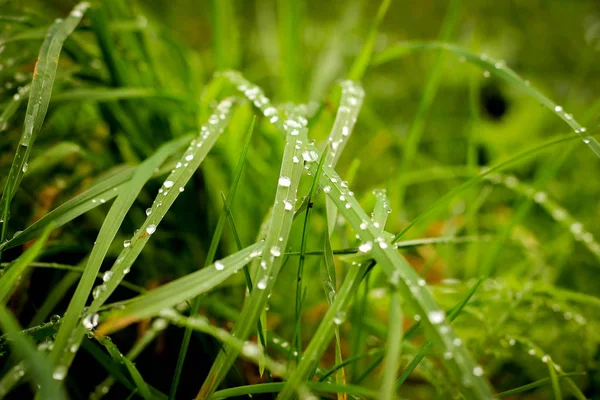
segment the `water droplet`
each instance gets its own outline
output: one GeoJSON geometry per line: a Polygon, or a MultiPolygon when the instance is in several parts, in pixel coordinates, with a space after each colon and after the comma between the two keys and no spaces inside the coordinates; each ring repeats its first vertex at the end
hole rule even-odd
{"type": "Polygon", "coordinates": [[[362,243],[359,247],[359,249],[360,251],[365,253],[371,250],[372,248],[372,242],[370,241],[369,241],[362,243]]]}
{"type": "Polygon", "coordinates": [[[474,376],[478,376],[478,377],[482,376],[484,372],[482,367],[477,365],[477,366],[474,367],[472,372],[474,376]]]}
{"type": "Polygon", "coordinates": [[[130,247],[131,243],[131,241],[129,240],[124,240],[123,244],[124,248],[130,247]]]}
{"type": "Polygon", "coordinates": [[[542,356],[541,360],[543,361],[541,362],[548,363],[550,361],[550,357],[548,355],[544,355],[545,356],[542,356]]]}
{"type": "Polygon", "coordinates": [[[291,185],[291,181],[289,177],[283,176],[281,176],[278,181],[278,184],[283,187],[288,187],[291,185]]]}
{"type": "Polygon", "coordinates": [[[293,209],[293,205],[290,201],[286,200],[283,200],[285,210],[291,211],[293,209]]]}
{"type": "Polygon", "coordinates": [[[83,326],[87,329],[90,330],[97,326],[99,321],[99,315],[97,314],[88,315],[90,314],[86,315],[82,321],[83,326]]]}
{"type": "Polygon", "coordinates": [[[174,182],[172,181],[168,180],[164,182],[164,185],[167,189],[172,187],[174,184],[174,182]]]}
{"type": "Polygon", "coordinates": [[[575,222],[570,226],[570,230],[573,234],[578,235],[582,233],[583,231],[583,225],[579,222],[575,222]]]}
{"type": "Polygon", "coordinates": [[[483,75],[485,78],[489,78],[491,74],[490,73],[489,71],[485,71],[484,70],[483,75]]]}
{"type": "Polygon", "coordinates": [[[437,311],[432,311],[428,313],[428,317],[429,321],[433,324],[438,324],[442,323],[445,319],[445,314],[444,312],[440,310],[435,310],[437,311]]]}
{"type": "Polygon", "coordinates": [[[389,247],[388,246],[387,242],[383,241],[379,241],[379,245],[381,249],[385,249],[389,247]]]}
{"type": "Polygon", "coordinates": [[[544,192],[537,192],[534,196],[534,200],[535,202],[540,204],[545,202],[547,199],[547,194],[544,192]]]}
{"type": "Polygon", "coordinates": [[[345,321],[346,317],[346,312],[344,311],[338,311],[335,315],[333,319],[333,322],[337,325],[339,326],[340,325],[345,321]]]}
{"type": "Polygon", "coordinates": [[[66,366],[62,365],[60,365],[55,368],[55,369],[52,376],[54,380],[61,381],[65,379],[66,375],[68,370],[66,366]]]}
{"type": "Polygon", "coordinates": [[[267,286],[268,281],[267,277],[263,277],[257,284],[257,288],[261,290],[265,290],[267,286]]]}
{"type": "Polygon", "coordinates": [[[324,192],[326,193],[330,193],[331,189],[331,187],[329,186],[325,186],[323,189],[324,192]]]}
{"type": "Polygon", "coordinates": [[[275,257],[279,257],[281,254],[280,248],[277,246],[272,246],[270,250],[270,254],[274,256],[275,257]]]}
{"type": "Polygon", "coordinates": [[[151,216],[150,215],[152,212],[152,208],[147,208],[145,212],[147,216],[151,216]]]}
{"type": "Polygon", "coordinates": [[[424,287],[426,285],[426,281],[423,279],[419,279],[417,282],[418,285],[422,287],[424,287]]]}
{"type": "Polygon", "coordinates": [[[223,263],[219,261],[216,261],[214,264],[215,269],[219,271],[222,271],[224,268],[225,267],[223,263]]]}
{"type": "Polygon", "coordinates": [[[53,324],[59,323],[61,319],[60,315],[55,315],[57,314],[50,316],[50,322],[53,324]]]}
{"type": "Polygon", "coordinates": [[[558,113],[563,111],[563,109],[560,105],[556,105],[554,108],[554,111],[558,113]]]}
{"type": "Polygon", "coordinates": [[[28,163],[24,163],[22,167],[22,172],[25,173],[28,169],[28,163]]]}
{"type": "Polygon", "coordinates": [[[146,232],[151,235],[152,234],[156,231],[156,225],[152,224],[151,224],[146,228],[146,232]]]}
{"type": "Polygon", "coordinates": [[[188,162],[193,160],[194,159],[194,155],[192,154],[190,154],[186,156],[185,158],[186,162],[187,160],[188,162]]]}
{"type": "Polygon", "coordinates": [[[104,282],[108,282],[111,278],[113,276],[113,272],[109,270],[110,271],[106,271],[103,276],[103,280],[104,282]]]}
{"type": "Polygon", "coordinates": [[[183,192],[184,192],[185,188],[183,187],[179,187],[179,189],[178,189],[180,193],[183,192]]]}

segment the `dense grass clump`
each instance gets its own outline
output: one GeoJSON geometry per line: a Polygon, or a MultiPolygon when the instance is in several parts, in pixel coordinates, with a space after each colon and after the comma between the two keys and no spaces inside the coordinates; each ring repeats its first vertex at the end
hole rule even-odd
{"type": "Polygon", "coordinates": [[[0,4],[0,120],[1,140],[0,319],[2,362],[0,397],[55,399],[79,398],[214,399],[235,397],[407,399],[597,398],[600,385],[597,374],[600,293],[595,282],[600,254],[596,228],[600,148],[595,127],[600,108],[595,60],[598,37],[597,5],[593,2],[559,3],[547,8],[456,0],[411,4],[388,1],[327,4],[294,1],[131,2],[113,0],[66,5],[62,1],[0,4]],[[545,25],[521,24],[516,14],[534,13],[545,25]]]}

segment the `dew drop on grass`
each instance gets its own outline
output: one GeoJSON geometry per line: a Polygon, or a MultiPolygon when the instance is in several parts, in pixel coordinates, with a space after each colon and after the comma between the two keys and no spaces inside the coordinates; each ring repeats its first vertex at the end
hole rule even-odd
{"type": "Polygon", "coordinates": [[[534,195],[534,201],[539,204],[544,203],[547,199],[547,194],[544,192],[540,192],[542,191],[538,192],[534,195]]]}
{"type": "Polygon", "coordinates": [[[478,377],[482,376],[484,372],[482,367],[480,366],[475,366],[473,369],[473,375],[478,377]]]}
{"type": "Polygon", "coordinates": [[[559,113],[563,111],[563,109],[560,105],[556,105],[554,108],[554,111],[558,113],[559,113]]]}
{"type": "Polygon", "coordinates": [[[216,261],[214,265],[216,270],[221,271],[224,269],[224,264],[222,262],[218,261],[216,261]]]}
{"type": "Polygon", "coordinates": [[[50,321],[52,324],[56,324],[60,322],[61,318],[60,316],[55,314],[50,317],[50,321]]]}
{"type": "Polygon", "coordinates": [[[285,210],[290,211],[293,209],[293,205],[290,201],[286,200],[283,200],[285,210]]]}
{"type": "Polygon", "coordinates": [[[192,161],[194,159],[194,155],[192,154],[188,155],[185,158],[186,161],[192,161]]]}
{"type": "Polygon", "coordinates": [[[182,193],[185,189],[183,186],[181,187],[179,187],[179,192],[182,193]]]}
{"type": "Polygon", "coordinates": [[[570,229],[571,232],[576,235],[581,234],[583,231],[583,225],[579,222],[573,222],[575,223],[571,224],[570,229]]]}
{"type": "Polygon", "coordinates": [[[174,182],[170,180],[168,180],[164,182],[164,185],[167,189],[170,188],[174,185],[174,182]]]}
{"type": "Polygon", "coordinates": [[[361,230],[366,230],[368,226],[368,223],[366,221],[362,221],[364,222],[361,222],[360,227],[361,230]]]}
{"type": "Polygon", "coordinates": [[[151,216],[150,215],[152,212],[152,208],[147,208],[145,212],[147,216],[151,216]]]}
{"type": "Polygon", "coordinates": [[[324,192],[326,193],[330,193],[331,189],[331,187],[329,186],[325,186],[323,189],[324,192]]]}
{"type": "Polygon", "coordinates": [[[257,288],[261,290],[265,290],[267,286],[268,280],[268,279],[269,278],[265,277],[264,278],[260,280],[257,284],[257,288]]]}
{"type": "Polygon", "coordinates": [[[93,314],[89,315],[89,314],[84,317],[84,318],[82,322],[83,326],[88,330],[90,330],[97,326],[99,321],[99,315],[97,314],[93,314]]]}
{"type": "Polygon", "coordinates": [[[379,241],[379,244],[380,248],[384,249],[388,248],[388,244],[384,241],[379,241]]]}
{"type": "Polygon", "coordinates": [[[28,169],[28,163],[24,163],[22,167],[22,172],[25,173],[28,169]]]}
{"type": "Polygon", "coordinates": [[[339,326],[340,325],[345,321],[346,317],[346,312],[344,311],[338,311],[335,315],[333,319],[333,322],[337,325],[339,326]]]}
{"type": "Polygon", "coordinates": [[[53,373],[52,377],[54,380],[61,381],[65,379],[67,372],[67,367],[63,365],[60,365],[56,367],[53,373]]]}
{"type": "Polygon", "coordinates": [[[111,278],[113,276],[113,272],[111,271],[106,271],[103,276],[103,280],[104,282],[108,282],[111,278]]]}
{"type": "Polygon", "coordinates": [[[433,325],[442,323],[445,319],[445,314],[444,312],[440,310],[435,310],[437,311],[432,311],[428,313],[428,318],[429,320],[433,325]]]}
{"type": "Polygon", "coordinates": [[[289,187],[291,185],[291,181],[289,177],[283,176],[281,176],[278,181],[279,186],[285,187],[289,187]]]}
{"type": "Polygon", "coordinates": [[[274,256],[275,257],[279,257],[281,255],[281,251],[279,247],[277,246],[272,246],[270,250],[270,254],[274,256]]]}
{"type": "Polygon", "coordinates": [[[372,242],[370,241],[369,241],[362,243],[359,247],[359,249],[360,251],[365,253],[371,250],[372,248],[372,242]]]}
{"type": "Polygon", "coordinates": [[[131,241],[129,240],[124,240],[123,244],[124,248],[130,247],[131,243],[131,241]]]}
{"type": "Polygon", "coordinates": [[[150,235],[153,234],[156,230],[156,225],[152,224],[151,224],[146,228],[146,232],[150,235]]]}

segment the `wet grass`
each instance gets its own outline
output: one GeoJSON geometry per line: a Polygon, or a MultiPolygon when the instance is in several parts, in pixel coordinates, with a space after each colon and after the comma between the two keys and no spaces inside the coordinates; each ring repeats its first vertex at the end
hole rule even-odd
{"type": "MultiPolygon", "coordinates": [[[[50,398],[222,398],[256,395],[283,398],[449,398],[482,399],[527,396],[558,399],[595,397],[600,384],[593,373],[598,351],[598,291],[594,284],[600,252],[595,234],[595,185],[600,147],[596,139],[597,100],[586,90],[597,86],[590,57],[578,68],[590,78],[582,87],[558,62],[552,70],[573,85],[567,98],[549,84],[553,78],[530,69],[507,49],[492,50],[496,58],[472,48],[488,48],[483,32],[467,32],[461,20],[477,15],[475,2],[451,0],[430,23],[433,40],[405,40],[392,21],[403,6],[390,1],[335,8],[341,17],[324,24],[313,18],[313,7],[293,0],[250,3],[217,0],[198,7],[208,14],[210,41],[199,44],[178,32],[155,5],[130,7],[125,1],[113,0],[100,4],[79,3],[71,11],[47,3],[33,13],[12,5],[0,14],[0,75],[8,81],[0,90],[2,197],[0,320],[3,367],[0,396],[50,398]],[[499,121],[486,116],[485,90],[501,92],[511,111],[499,121]],[[51,22],[42,10],[67,16],[51,22]],[[314,66],[304,55],[322,52],[314,66]],[[147,366],[162,365],[158,376],[147,366]],[[342,31],[354,39],[340,41],[342,31]],[[503,56],[516,62],[512,70],[503,56]]],[[[579,5],[564,16],[588,13],[579,5]]],[[[183,5],[171,9],[175,16],[187,9],[183,5]]],[[[581,44],[572,51],[593,51],[581,44]]]]}

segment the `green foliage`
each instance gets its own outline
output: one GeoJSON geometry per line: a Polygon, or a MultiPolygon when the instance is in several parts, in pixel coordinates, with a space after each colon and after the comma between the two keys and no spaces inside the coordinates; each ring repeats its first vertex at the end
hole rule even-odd
{"type": "Polygon", "coordinates": [[[598,36],[597,6],[591,1],[545,6],[452,0],[443,3],[272,1],[82,2],[69,11],[61,2],[31,0],[25,3],[3,2],[0,8],[0,141],[1,199],[0,352],[2,359],[0,397],[75,398],[223,398],[264,394],[286,399],[346,398],[578,398],[594,397],[600,385],[595,369],[599,354],[600,295],[596,283],[600,246],[596,230],[600,147],[595,126],[600,112],[596,59],[598,36]],[[535,14],[543,24],[521,23],[522,15],[535,14]],[[161,365],[157,375],[148,365],[161,365]]]}

